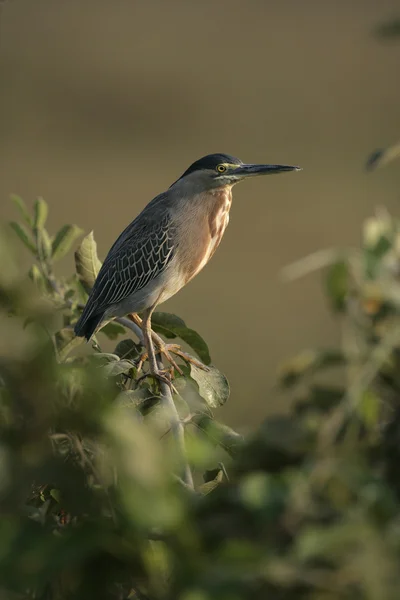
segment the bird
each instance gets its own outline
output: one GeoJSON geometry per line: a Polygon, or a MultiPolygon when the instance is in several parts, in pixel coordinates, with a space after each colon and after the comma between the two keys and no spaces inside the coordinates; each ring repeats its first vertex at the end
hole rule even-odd
{"type": "Polygon", "coordinates": [[[75,336],[84,337],[88,341],[105,324],[115,318],[127,316],[141,328],[150,374],[165,380],[165,375],[159,370],[156,354],[160,353],[176,368],[181,372],[171,354],[179,355],[187,362],[199,362],[183,352],[177,344],[167,344],[151,330],[151,317],[155,307],[166,301],[192,280],[210,260],[220,243],[229,221],[233,185],[250,177],[302,170],[296,166],[269,164],[247,164],[229,154],[213,153],[197,160],[165,191],[156,196],[126,228],[111,247],[101,267],[82,313],[74,328],[75,336]]]}

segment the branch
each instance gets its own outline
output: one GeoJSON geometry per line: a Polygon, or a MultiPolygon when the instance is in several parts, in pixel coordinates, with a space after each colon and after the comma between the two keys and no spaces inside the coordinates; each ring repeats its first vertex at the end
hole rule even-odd
{"type": "MultiPolygon", "coordinates": [[[[172,435],[175,437],[176,442],[182,461],[182,480],[189,488],[194,489],[193,479],[190,467],[187,459],[184,435],[184,426],[180,419],[180,417],[173,399],[170,387],[165,381],[159,381],[160,389],[163,402],[170,415],[170,422],[172,435]]],[[[157,363],[158,370],[163,370],[163,362],[158,358],[157,363]]]]}
{"type": "Polygon", "coordinates": [[[140,343],[144,346],[143,334],[141,328],[132,321],[127,318],[123,317],[118,317],[120,318],[115,318],[114,320],[126,328],[129,329],[135,333],[135,334],[139,339],[140,343]]]}

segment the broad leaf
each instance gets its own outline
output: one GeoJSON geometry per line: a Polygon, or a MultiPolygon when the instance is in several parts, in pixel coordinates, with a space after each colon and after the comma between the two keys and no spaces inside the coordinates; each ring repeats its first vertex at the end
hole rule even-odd
{"type": "Polygon", "coordinates": [[[75,258],[76,270],[80,280],[88,292],[90,291],[93,286],[99,271],[101,267],[101,263],[97,255],[97,245],[94,239],[93,232],[90,232],[83,240],[77,251],[75,253],[75,258]]]}
{"type": "Polygon", "coordinates": [[[58,260],[62,258],[67,254],[75,240],[83,233],[83,230],[75,225],[64,225],[57,233],[52,243],[52,256],[53,260],[58,260]]]}
{"type": "Polygon", "coordinates": [[[208,370],[205,371],[190,363],[190,376],[198,384],[199,393],[206,402],[209,407],[216,408],[224,405],[228,399],[230,394],[229,384],[227,378],[219,370],[212,366],[208,366],[208,370]]]}
{"type": "Polygon", "coordinates": [[[206,365],[210,364],[211,360],[208,347],[203,338],[195,331],[187,327],[184,321],[180,318],[173,314],[162,312],[155,312],[152,317],[152,326],[153,330],[169,339],[178,337],[186,343],[196,352],[199,357],[206,365]]]}
{"type": "Polygon", "coordinates": [[[120,341],[117,345],[115,349],[115,354],[122,358],[126,358],[131,360],[135,360],[140,356],[141,352],[141,346],[137,344],[132,340],[128,338],[120,341]]]}
{"type": "Polygon", "coordinates": [[[104,334],[109,338],[107,339],[113,340],[117,339],[119,335],[124,334],[125,334],[126,331],[124,327],[118,323],[111,321],[101,328],[100,332],[104,334]]]}
{"type": "Polygon", "coordinates": [[[124,373],[128,373],[133,367],[134,369],[134,364],[129,360],[119,360],[111,362],[104,367],[104,372],[107,374],[105,375],[114,377],[124,373]]]}

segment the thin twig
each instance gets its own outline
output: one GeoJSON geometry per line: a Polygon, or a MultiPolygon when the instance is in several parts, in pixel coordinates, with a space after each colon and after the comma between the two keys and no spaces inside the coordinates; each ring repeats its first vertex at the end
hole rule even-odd
{"type": "MultiPolygon", "coordinates": [[[[169,385],[165,382],[160,380],[159,382],[162,400],[169,414],[170,418],[171,431],[175,439],[182,462],[182,478],[185,484],[192,489],[194,488],[193,478],[186,454],[184,426],[180,419],[179,414],[175,405],[169,385]]],[[[163,364],[161,360],[157,358],[157,366],[159,370],[163,370],[163,364]]]]}

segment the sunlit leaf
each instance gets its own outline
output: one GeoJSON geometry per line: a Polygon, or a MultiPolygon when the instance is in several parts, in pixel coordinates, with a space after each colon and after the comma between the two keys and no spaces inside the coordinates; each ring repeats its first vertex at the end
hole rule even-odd
{"type": "Polygon", "coordinates": [[[101,267],[101,263],[97,255],[97,245],[94,239],[93,232],[90,232],[83,240],[77,251],[75,253],[75,258],[76,270],[79,277],[86,290],[89,291],[93,286],[99,271],[101,267]]]}
{"type": "Polygon", "coordinates": [[[216,408],[224,405],[228,399],[230,394],[230,388],[227,378],[219,370],[212,366],[209,366],[207,372],[190,363],[190,376],[198,384],[199,393],[206,402],[209,407],[216,408]]]}
{"type": "Polygon", "coordinates": [[[53,260],[58,260],[64,257],[68,252],[71,248],[76,239],[83,233],[82,229],[75,225],[64,225],[57,233],[52,243],[52,256],[53,260]]]}
{"type": "Polygon", "coordinates": [[[202,337],[195,331],[187,327],[184,321],[180,318],[173,314],[162,312],[154,312],[152,318],[152,327],[154,331],[170,339],[178,337],[190,346],[197,354],[204,364],[209,365],[211,361],[208,346],[202,337]]]}

